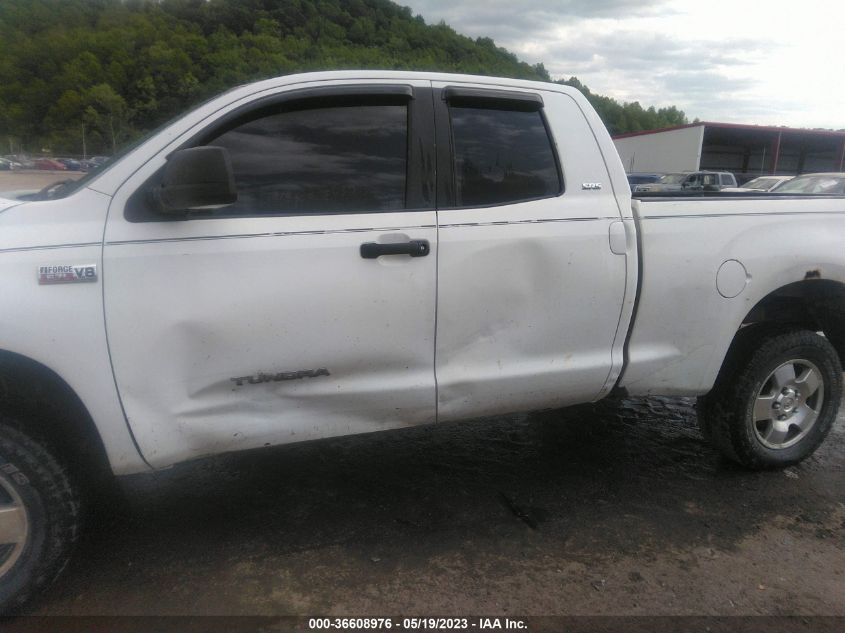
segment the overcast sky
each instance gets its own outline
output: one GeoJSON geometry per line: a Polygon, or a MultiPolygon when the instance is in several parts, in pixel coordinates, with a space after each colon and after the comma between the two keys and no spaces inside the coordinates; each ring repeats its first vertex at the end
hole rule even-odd
{"type": "Polygon", "coordinates": [[[731,0],[414,0],[398,0],[433,24],[443,19],[458,32],[473,37],[488,36],[529,63],[543,62],[554,79],[575,75],[593,91],[624,101],[639,101],[643,106],[677,105],[690,119],[804,127],[845,128],[845,0],[804,0],[800,2],[731,0]]]}

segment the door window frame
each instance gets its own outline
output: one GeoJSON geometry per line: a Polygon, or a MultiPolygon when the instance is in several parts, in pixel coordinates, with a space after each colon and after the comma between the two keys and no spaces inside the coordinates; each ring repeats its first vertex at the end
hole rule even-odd
{"type": "Polygon", "coordinates": [[[241,213],[211,215],[198,211],[190,211],[183,214],[163,214],[154,210],[147,202],[147,192],[160,181],[164,168],[160,168],[131,195],[124,208],[124,218],[131,223],[274,217],[304,217],[328,215],[352,215],[423,211],[431,211],[436,208],[435,155],[433,143],[435,128],[432,89],[402,84],[352,84],[347,85],[312,87],[292,90],[256,99],[221,116],[177,147],[174,151],[202,146],[240,125],[259,118],[265,110],[269,115],[287,110],[306,110],[342,105],[380,105],[403,104],[407,107],[406,175],[404,208],[387,210],[306,212],[302,211],[245,214],[241,213]]]}
{"type": "Polygon", "coordinates": [[[437,160],[437,210],[475,209],[507,206],[526,202],[556,198],[565,195],[566,187],[557,143],[544,111],[544,101],[539,93],[511,91],[498,89],[455,86],[446,86],[433,91],[437,160]],[[538,112],[542,121],[554,160],[559,183],[559,190],[554,194],[481,205],[458,205],[456,180],[454,139],[450,109],[450,103],[462,103],[482,109],[508,110],[523,112],[538,112]]]}

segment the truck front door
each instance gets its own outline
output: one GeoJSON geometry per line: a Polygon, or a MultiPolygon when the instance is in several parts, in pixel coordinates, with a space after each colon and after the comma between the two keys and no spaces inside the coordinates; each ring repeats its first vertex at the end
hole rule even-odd
{"type": "Polygon", "coordinates": [[[228,149],[239,194],[236,204],[171,218],[153,212],[145,200],[159,173],[135,175],[118,191],[110,210],[104,246],[104,285],[107,331],[117,385],[130,426],[145,458],[156,467],[210,453],[429,422],[435,420],[434,339],[437,242],[431,140],[433,116],[429,81],[357,83],[290,91],[229,111],[199,128],[188,145],[215,145],[228,149]],[[413,257],[395,245],[421,244],[413,257]]]}

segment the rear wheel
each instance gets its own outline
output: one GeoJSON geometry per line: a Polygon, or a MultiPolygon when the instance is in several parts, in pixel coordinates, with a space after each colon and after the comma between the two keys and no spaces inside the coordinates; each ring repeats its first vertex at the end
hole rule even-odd
{"type": "Polygon", "coordinates": [[[829,433],[837,414],[842,393],[842,370],[837,352],[825,338],[811,331],[752,326],[739,333],[713,389],[698,401],[699,424],[705,437],[719,448],[725,456],[749,468],[766,468],[781,467],[796,463],[813,453],[829,433]]]}
{"type": "Polygon", "coordinates": [[[65,470],[40,443],[0,419],[0,613],[11,613],[16,611],[29,599],[50,584],[67,563],[72,546],[77,537],[79,520],[79,501],[65,470]]]}

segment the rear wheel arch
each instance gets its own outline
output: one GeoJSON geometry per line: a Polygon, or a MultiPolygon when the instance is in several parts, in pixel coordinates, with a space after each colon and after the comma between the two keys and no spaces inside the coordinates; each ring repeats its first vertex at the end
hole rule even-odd
{"type": "Polygon", "coordinates": [[[707,395],[697,398],[698,422],[703,435],[729,459],[754,469],[780,467],[796,463],[810,455],[824,440],[835,420],[842,392],[841,365],[836,351],[828,340],[813,331],[789,324],[757,323],[741,329],[725,360],[713,389],[707,395]],[[806,368],[815,374],[814,387],[797,398],[790,391],[802,392],[806,368]],[[793,375],[782,385],[774,377],[782,367],[789,367],[793,375]],[[770,445],[766,443],[772,430],[785,436],[770,445]],[[802,414],[806,403],[813,409],[813,415],[805,419],[802,414]]]}
{"type": "Polygon", "coordinates": [[[773,324],[786,325],[823,333],[837,351],[841,363],[845,366],[845,283],[820,278],[820,271],[809,270],[804,280],[785,285],[769,293],[752,308],[742,321],[742,327],[738,332],[747,326],[773,324]]]}
{"type": "Polygon", "coordinates": [[[755,304],[742,321],[723,359],[714,384],[709,393],[698,399],[699,424],[703,434],[721,449],[723,453],[738,461],[734,450],[727,445],[727,428],[721,428],[718,420],[726,415],[724,406],[715,406],[721,395],[730,390],[727,383],[741,372],[744,364],[752,359],[756,350],[764,346],[767,342],[791,332],[822,333],[838,358],[840,366],[845,366],[845,284],[837,281],[818,278],[815,271],[808,271],[806,279],[785,285],[772,291],[755,304]]]}

